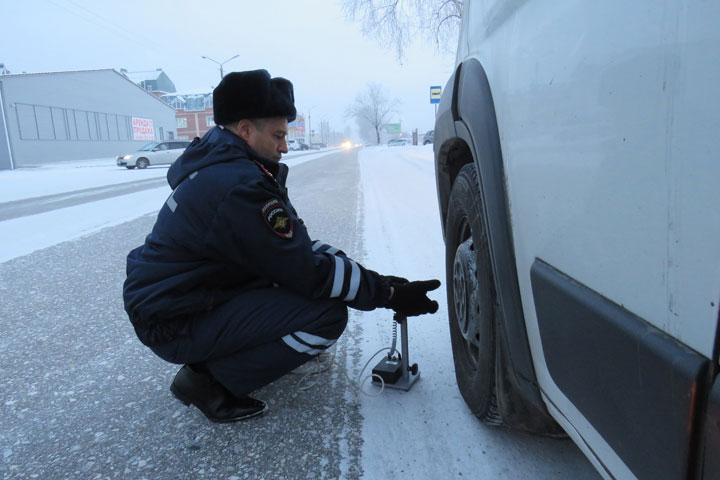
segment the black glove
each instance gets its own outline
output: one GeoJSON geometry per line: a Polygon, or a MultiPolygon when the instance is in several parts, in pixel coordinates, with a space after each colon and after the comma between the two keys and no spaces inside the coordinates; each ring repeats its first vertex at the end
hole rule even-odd
{"type": "Polygon", "coordinates": [[[391,282],[394,291],[392,296],[388,302],[387,307],[394,310],[401,315],[410,316],[416,316],[428,313],[435,313],[438,309],[438,302],[431,300],[426,296],[427,292],[437,289],[442,283],[438,280],[428,280],[426,281],[415,281],[404,283],[391,282]]]}
{"type": "Polygon", "coordinates": [[[384,276],[390,280],[392,285],[397,284],[405,284],[409,282],[409,280],[405,278],[393,276],[391,275],[384,276]]]}

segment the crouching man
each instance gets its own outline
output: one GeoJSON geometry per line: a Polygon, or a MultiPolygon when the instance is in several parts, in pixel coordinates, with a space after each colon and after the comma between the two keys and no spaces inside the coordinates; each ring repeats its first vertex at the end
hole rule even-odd
{"type": "Polygon", "coordinates": [[[169,389],[182,403],[196,405],[211,421],[230,422],[258,416],[267,409],[265,402],[249,397],[250,393],[298,367],[332,346],[343,332],[347,322],[347,306],[368,311],[382,306],[409,316],[435,312],[439,306],[425,294],[441,285],[437,280],[413,282],[368,270],[337,248],[309,238],[305,226],[289,200],[285,183],[289,167],[278,162],[286,151],[287,123],[296,117],[292,84],[284,78],[273,78],[264,70],[228,73],[213,92],[214,121],[217,125],[201,139],[196,139],[168,170],[167,179],[173,191],[159,211],[156,223],[143,245],[129,252],[124,292],[125,308],[140,340],[163,360],[184,365],[176,375],[169,389]]]}

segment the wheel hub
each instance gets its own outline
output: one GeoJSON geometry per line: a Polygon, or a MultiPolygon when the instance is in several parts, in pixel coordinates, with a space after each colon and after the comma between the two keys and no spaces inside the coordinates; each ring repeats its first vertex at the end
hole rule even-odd
{"type": "Polygon", "coordinates": [[[472,238],[468,238],[466,241],[459,245],[456,251],[453,267],[453,280],[454,302],[455,311],[459,329],[466,341],[473,342],[474,338],[474,323],[473,318],[474,314],[477,309],[477,289],[478,285],[477,276],[477,266],[476,255],[473,246],[472,238]]]}

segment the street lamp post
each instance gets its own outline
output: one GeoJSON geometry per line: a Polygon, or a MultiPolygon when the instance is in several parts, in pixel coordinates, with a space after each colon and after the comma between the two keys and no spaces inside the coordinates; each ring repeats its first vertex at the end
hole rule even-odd
{"type": "Polygon", "coordinates": [[[218,62],[215,60],[209,57],[205,56],[200,56],[204,59],[210,60],[211,61],[219,65],[220,67],[220,73],[221,81],[224,76],[223,67],[224,64],[240,56],[238,54],[222,62],[218,62]]]}
{"type": "Polygon", "coordinates": [[[312,129],[311,116],[312,112],[316,107],[316,105],[313,105],[308,108],[305,108],[307,115],[307,132],[309,140],[308,139],[309,144],[312,144],[312,129]]]}

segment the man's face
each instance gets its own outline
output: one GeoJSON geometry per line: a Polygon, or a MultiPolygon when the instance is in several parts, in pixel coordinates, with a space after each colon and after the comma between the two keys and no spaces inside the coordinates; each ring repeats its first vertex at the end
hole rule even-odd
{"type": "Polygon", "coordinates": [[[287,153],[288,149],[286,139],[288,131],[288,123],[286,118],[279,117],[277,118],[266,118],[250,122],[250,128],[246,131],[247,135],[243,137],[252,148],[261,155],[270,159],[277,161],[281,159],[283,153],[287,153]]]}

